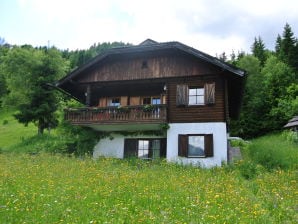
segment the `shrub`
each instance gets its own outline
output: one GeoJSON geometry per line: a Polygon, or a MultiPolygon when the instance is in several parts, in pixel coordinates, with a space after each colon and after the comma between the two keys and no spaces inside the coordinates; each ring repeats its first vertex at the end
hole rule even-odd
{"type": "Polygon", "coordinates": [[[237,165],[238,168],[242,177],[244,177],[246,179],[251,179],[255,178],[258,174],[258,166],[254,162],[247,160],[245,161],[240,161],[237,165]]]}
{"type": "Polygon", "coordinates": [[[287,141],[292,142],[298,144],[298,132],[293,132],[295,131],[286,130],[288,131],[284,131],[282,134],[282,137],[287,141]]]}
{"type": "Polygon", "coordinates": [[[99,134],[91,129],[87,128],[79,127],[72,126],[66,123],[62,123],[58,129],[56,134],[51,134],[45,133],[42,135],[38,135],[28,138],[23,139],[22,142],[16,145],[10,149],[10,151],[17,152],[37,153],[41,152],[56,153],[60,153],[73,154],[77,156],[90,155],[92,154],[94,146],[99,138],[99,134]]]}

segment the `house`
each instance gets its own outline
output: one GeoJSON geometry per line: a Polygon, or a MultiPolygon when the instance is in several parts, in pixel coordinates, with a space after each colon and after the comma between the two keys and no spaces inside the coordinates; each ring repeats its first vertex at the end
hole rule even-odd
{"type": "Polygon", "coordinates": [[[288,122],[284,127],[284,128],[288,129],[292,129],[290,130],[298,132],[298,116],[295,116],[290,120],[288,122]]]}
{"type": "Polygon", "coordinates": [[[100,140],[94,149],[94,157],[100,156],[122,158],[134,156],[146,159],[164,157],[169,161],[174,161],[206,167],[218,166],[227,161],[227,146],[228,122],[230,118],[236,118],[239,112],[244,82],[245,71],[179,42],[170,42],[160,43],[147,39],[139,45],[113,48],[94,58],[83,66],[76,69],[56,83],[57,87],[87,106],[79,109],[69,108],[65,110],[65,119],[76,125],[87,126],[99,131],[110,133],[110,137],[100,140]]]}

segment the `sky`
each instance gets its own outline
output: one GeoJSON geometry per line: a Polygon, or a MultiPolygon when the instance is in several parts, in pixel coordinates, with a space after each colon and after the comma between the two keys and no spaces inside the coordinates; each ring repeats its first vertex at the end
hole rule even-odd
{"type": "Polygon", "coordinates": [[[275,41],[278,34],[282,34],[285,24],[289,23],[296,37],[298,36],[298,0],[181,0],[50,0],[0,0],[0,37],[5,39],[6,43],[19,45],[28,44],[35,46],[55,46],[60,49],[86,49],[95,43],[119,41],[127,43],[138,44],[148,38],[152,39],[158,42],[178,41],[214,56],[218,55],[225,51],[228,56],[232,51],[242,51],[249,52],[255,37],[261,36],[267,48],[273,50],[275,45],[275,41]]]}

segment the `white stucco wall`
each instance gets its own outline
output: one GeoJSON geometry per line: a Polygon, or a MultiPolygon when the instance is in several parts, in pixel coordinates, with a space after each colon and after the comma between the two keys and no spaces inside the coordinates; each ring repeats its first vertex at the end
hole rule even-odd
{"type": "Polygon", "coordinates": [[[101,139],[94,148],[93,153],[93,157],[96,158],[103,156],[103,157],[118,158],[124,158],[124,139],[127,138],[162,138],[162,137],[143,135],[125,136],[117,134],[112,134],[112,138],[111,139],[109,138],[101,139]]]}
{"type": "MultiPolygon", "coordinates": [[[[226,123],[222,122],[214,122],[212,123],[173,123],[169,124],[170,127],[167,132],[167,160],[171,162],[176,162],[184,164],[190,164],[197,165],[203,167],[221,166],[222,162],[227,162],[227,142],[226,123]],[[178,157],[178,134],[213,134],[214,152],[214,156],[206,158],[190,158],[178,157]]],[[[156,136],[145,136],[141,135],[135,136],[126,136],[115,134],[113,134],[111,139],[107,138],[100,140],[95,147],[93,153],[94,158],[97,158],[101,156],[105,157],[122,158],[124,157],[124,138],[161,138],[156,136]]]]}
{"type": "Polygon", "coordinates": [[[101,139],[94,148],[93,153],[93,157],[96,158],[103,156],[103,157],[122,158],[123,158],[124,152],[124,136],[120,135],[112,135],[112,138],[109,138],[101,139]]]}
{"type": "Polygon", "coordinates": [[[227,142],[226,123],[222,122],[213,122],[211,123],[175,123],[169,124],[170,127],[167,132],[167,160],[172,162],[176,162],[185,164],[189,164],[198,165],[204,167],[221,166],[222,162],[227,162],[227,142]],[[206,158],[190,158],[178,157],[178,134],[213,134],[214,152],[214,156],[206,158]]]}

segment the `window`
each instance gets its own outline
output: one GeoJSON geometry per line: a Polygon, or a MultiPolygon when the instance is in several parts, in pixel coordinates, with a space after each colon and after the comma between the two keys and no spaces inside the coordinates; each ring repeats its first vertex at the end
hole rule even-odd
{"type": "Polygon", "coordinates": [[[189,88],[189,93],[188,104],[191,105],[203,105],[204,103],[204,88],[189,88]]]}
{"type": "Polygon", "coordinates": [[[145,97],[147,98],[143,98],[143,105],[146,105],[151,104],[151,98],[149,97],[145,97]]]}
{"type": "Polygon", "coordinates": [[[120,106],[121,105],[120,102],[120,98],[110,98],[108,101],[108,106],[120,106]]]}
{"type": "Polygon", "coordinates": [[[162,157],[166,157],[166,140],[165,138],[161,138],[159,139],[125,139],[124,144],[124,157],[126,158],[133,157],[137,157],[143,159],[151,159],[149,158],[156,159],[162,157]]]}
{"type": "Polygon", "coordinates": [[[139,140],[138,143],[138,157],[141,158],[149,158],[149,140],[139,140]]]}
{"type": "Polygon", "coordinates": [[[152,104],[156,105],[157,104],[161,104],[161,99],[158,97],[153,97],[152,100],[152,104]]]}
{"type": "Polygon", "coordinates": [[[210,105],[215,103],[215,83],[204,83],[206,84],[202,87],[189,87],[188,85],[184,84],[177,85],[176,96],[176,105],[178,106],[199,105],[210,105]]]}
{"type": "Polygon", "coordinates": [[[162,103],[161,102],[161,101],[160,97],[144,97],[142,100],[143,105],[154,104],[154,105],[162,103]]]}
{"type": "Polygon", "coordinates": [[[213,155],[213,135],[211,134],[192,134],[188,135],[179,135],[178,138],[178,155],[184,157],[191,157],[189,158],[198,157],[212,157],[213,155]]]}
{"type": "Polygon", "coordinates": [[[194,157],[205,156],[204,149],[204,136],[188,136],[188,156],[190,157],[194,157]]]}

